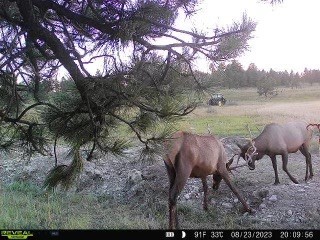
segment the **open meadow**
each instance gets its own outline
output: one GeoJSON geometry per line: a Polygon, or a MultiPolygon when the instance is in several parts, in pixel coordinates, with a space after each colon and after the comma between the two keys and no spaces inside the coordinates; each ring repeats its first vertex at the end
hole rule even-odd
{"type": "MultiPolygon", "coordinates": [[[[74,187],[68,192],[59,189],[54,193],[46,193],[41,188],[46,173],[54,164],[53,158],[37,156],[25,161],[18,153],[1,155],[0,174],[0,229],[31,229],[166,229],[168,225],[168,208],[167,203],[168,181],[164,165],[161,158],[149,163],[138,162],[139,155],[134,148],[124,157],[105,156],[97,155],[92,162],[85,163],[83,173],[74,187]]],[[[289,155],[289,171],[298,179],[299,184],[293,184],[282,170],[280,158],[278,158],[280,185],[273,185],[274,177],[271,161],[266,157],[258,161],[256,169],[251,172],[246,166],[234,172],[232,178],[240,191],[256,211],[253,215],[242,214],[240,203],[223,181],[218,191],[213,192],[210,187],[210,197],[209,212],[204,212],[202,208],[202,187],[200,179],[190,179],[178,200],[178,212],[181,228],[190,229],[320,229],[320,166],[318,134],[316,131],[311,148],[313,165],[315,176],[310,182],[304,182],[305,166],[305,158],[300,152],[289,155]]],[[[255,137],[260,132],[265,124],[273,122],[281,123],[296,119],[302,119],[311,123],[320,123],[320,85],[291,89],[285,88],[280,91],[278,96],[271,98],[259,97],[255,89],[221,90],[227,100],[227,104],[221,107],[203,104],[178,124],[176,129],[182,129],[201,134],[210,131],[221,138],[234,137],[251,137],[247,125],[255,137]]],[[[227,154],[231,158],[233,146],[229,146],[227,154]]],[[[62,159],[65,153],[62,148],[59,153],[62,159]]]]}
{"type": "Polygon", "coordinates": [[[231,89],[221,90],[228,102],[222,107],[205,105],[205,103],[188,116],[183,122],[181,127],[187,130],[190,129],[198,133],[206,133],[209,125],[213,133],[220,136],[233,135],[249,136],[249,132],[245,125],[249,125],[252,132],[260,132],[265,124],[273,122],[282,123],[292,120],[299,119],[312,123],[316,123],[320,121],[320,86],[306,86],[298,89],[284,88],[280,90],[278,96],[271,98],[266,98],[262,96],[258,96],[256,89],[252,88],[239,90],[231,89]]]}

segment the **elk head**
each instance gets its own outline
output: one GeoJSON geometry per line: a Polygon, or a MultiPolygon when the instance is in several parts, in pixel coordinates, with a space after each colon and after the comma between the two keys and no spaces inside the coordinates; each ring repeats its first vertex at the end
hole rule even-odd
{"type": "Polygon", "coordinates": [[[250,139],[248,144],[241,146],[241,145],[237,143],[237,146],[240,148],[241,152],[239,155],[239,157],[242,157],[246,162],[250,170],[254,170],[255,168],[255,161],[257,157],[258,153],[255,144],[254,140],[250,139]]]}
{"type": "Polygon", "coordinates": [[[255,168],[255,162],[257,155],[258,155],[256,145],[255,147],[255,143],[252,139],[252,141],[250,141],[250,145],[247,150],[245,154],[245,160],[247,163],[250,170],[254,170],[255,168]]]}

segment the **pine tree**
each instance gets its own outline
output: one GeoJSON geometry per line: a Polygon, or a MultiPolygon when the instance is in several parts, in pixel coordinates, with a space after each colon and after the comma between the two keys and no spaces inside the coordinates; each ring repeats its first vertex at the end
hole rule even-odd
{"type": "Polygon", "coordinates": [[[189,30],[178,29],[173,26],[179,14],[192,15],[197,6],[197,0],[156,1],[130,0],[113,1],[87,0],[82,1],[58,0],[0,0],[0,122],[0,148],[5,149],[19,147],[30,154],[37,152],[45,155],[50,153],[50,146],[63,140],[69,144],[73,159],[69,166],[58,166],[51,171],[46,183],[48,187],[52,187],[63,181],[67,187],[82,168],[81,148],[89,148],[87,159],[92,156],[92,152],[96,150],[118,154],[128,145],[128,137],[134,136],[151,152],[154,145],[162,141],[172,130],[172,123],[180,117],[186,115],[196,109],[198,98],[194,95],[200,93],[204,88],[194,72],[193,63],[197,56],[202,55],[217,63],[232,59],[247,50],[247,42],[255,28],[255,23],[245,16],[242,20],[228,27],[214,28],[212,33],[205,35],[189,30]],[[104,62],[104,70],[95,75],[90,74],[89,65],[98,59],[104,62]],[[67,74],[64,80],[57,83],[57,75],[62,67],[66,70],[67,74]],[[167,44],[157,43],[162,36],[168,40],[167,44]],[[121,135],[119,129],[126,132],[121,135]]]}

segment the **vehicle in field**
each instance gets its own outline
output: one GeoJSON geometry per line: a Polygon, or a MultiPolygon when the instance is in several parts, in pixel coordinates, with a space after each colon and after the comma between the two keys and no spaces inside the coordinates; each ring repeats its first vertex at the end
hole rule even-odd
{"type": "Polygon", "coordinates": [[[225,98],[222,93],[215,93],[217,94],[213,94],[210,99],[209,98],[208,104],[214,106],[221,106],[225,104],[227,100],[225,98]]]}

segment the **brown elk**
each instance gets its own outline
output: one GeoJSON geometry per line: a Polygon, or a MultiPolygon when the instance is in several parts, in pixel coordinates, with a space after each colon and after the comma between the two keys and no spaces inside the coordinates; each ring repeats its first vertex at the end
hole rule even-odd
{"type": "Polygon", "coordinates": [[[237,144],[241,151],[238,160],[241,156],[247,163],[250,170],[255,170],[255,161],[261,159],[265,155],[269,156],[271,160],[275,175],[275,184],[280,184],[279,180],[277,167],[276,156],[281,154],[282,158],[282,167],[292,181],[297,184],[298,182],[289,172],[287,168],[288,158],[288,154],[297,152],[299,149],[306,159],[306,170],[305,181],[312,179],[313,175],[311,156],[309,151],[309,147],[312,137],[312,130],[308,128],[308,123],[301,121],[295,121],[280,125],[282,124],[271,123],[266,125],[260,135],[253,139],[243,146],[237,143],[237,144]]]}
{"type": "Polygon", "coordinates": [[[177,213],[177,198],[183,189],[189,177],[194,178],[201,178],[204,192],[203,209],[208,210],[207,195],[208,188],[206,176],[213,174],[213,189],[218,189],[221,180],[223,179],[243,205],[246,211],[251,212],[250,208],[244,199],[240,194],[232,182],[228,171],[231,161],[227,162],[227,159],[224,147],[219,139],[212,135],[208,135],[202,136],[181,131],[178,131],[169,139],[165,141],[166,154],[164,160],[168,175],[170,184],[169,193],[169,228],[174,229],[179,227],[177,213]]]}

